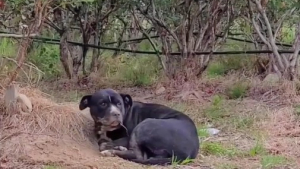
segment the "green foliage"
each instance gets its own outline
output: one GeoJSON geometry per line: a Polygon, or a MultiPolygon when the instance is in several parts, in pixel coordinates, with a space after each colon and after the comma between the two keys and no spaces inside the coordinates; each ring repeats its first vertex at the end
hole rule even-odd
{"type": "Polygon", "coordinates": [[[182,161],[181,162],[177,161],[177,156],[176,158],[173,154],[172,156],[172,162],[171,162],[173,166],[182,165],[186,165],[194,161],[194,159],[192,159],[188,158],[182,161]]]}
{"type": "Polygon", "coordinates": [[[249,150],[249,155],[252,156],[261,155],[266,153],[266,150],[261,142],[257,141],[257,142],[254,147],[249,150]]]}
{"type": "Polygon", "coordinates": [[[205,138],[209,137],[209,133],[206,128],[207,127],[199,127],[197,130],[198,136],[201,138],[205,138]]]}
{"type": "Polygon", "coordinates": [[[16,47],[17,45],[14,40],[7,38],[2,38],[0,41],[0,56],[5,56],[7,57],[16,56],[17,52],[17,48],[16,47]]]}
{"type": "Polygon", "coordinates": [[[212,97],[212,102],[211,106],[206,109],[204,109],[204,113],[205,117],[206,117],[212,120],[216,120],[220,119],[223,115],[225,113],[223,107],[222,109],[223,98],[221,96],[217,95],[212,97]]]}
{"type": "MultiPolygon", "coordinates": [[[[254,60],[252,56],[246,55],[240,54],[242,55],[229,55],[219,56],[214,59],[208,66],[207,70],[206,71],[209,77],[212,77],[223,76],[228,73],[232,71],[236,71],[249,70],[253,69],[254,60]]],[[[236,51],[247,50],[253,50],[253,45],[249,45],[248,43],[242,43],[231,40],[227,40],[225,44],[220,48],[220,51],[231,51],[238,50],[236,51]]],[[[241,29],[241,27],[240,27],[236,29],[241,29]]]]}
{"type": "Polygon", "coordinates": [[[235,127],[237,129],[249,129],[253,126],[254,122],[254,118],[250,117],[246,117],[242,116],[242,117],[233,118],[232,121],[233,119],[232,123],[235,127]]]}
{"type": "Polygon", "coordinates": [[[154,51],[154,50],[149,41],[147,40],[148,41],[145,40],[143,41],[142,42],[138,44],[138,48],[139,50],[148,51],[154,51]]]}
{"type": "Polygon", "coordinates": [[[60,68],[60,63],[59,54],[60,56],[59,50],[59,46],[54,45],[40,44],[41,45],[34,44],[34,50],[31,51],[31,53],[29,53],[29,60],[34,64],[42,71],[45,73],[45,77],[50,78],[60,75],[61,71],[62,71],[60,68]]]}
{"type": "Polygon", "coordinates": [[[105,66],[106,77],[110,78],[110,80],[115,81],[117,81],[127,85],[140,86],[147,86],[152,84],[157,81],[159,77],[161,72],[159,64],[157,57],[151,56],[141,56],[137,57],[131,56],[118,56],[120,57],[115,59],[111,58],[106,58],[105,61],[106,61],[105,66]]]}
{"type": "Polygon", "coordinates": [[[294,114],[297,115],[295,116],[299,118],[300,116],[300,105],[296,105],[292,106],[294,107],[294,114]]]}
{"type": "Polygon", "coordinates": [[[203,142],[201,146],[202,153],[206,155],[211,155],[222,156],[226,156],[231,157],[237,155],[238,155],[238,151],[234,148],[229,148],[225,147],[221,144],[216,142],[203,142]]]}
{"type": "Polygon", "coordinates": [[[48,165],[46,166],[44,166],[43,169],[62,169],[64,168],[56,166],[48,165]]]}
{"type": "Polygon", "coordinates": [[[240,81],[230,86],[226,89],[226,94],[229,98],[230,99],[236,99],[245,97],[249,88],[248,84],[244,82],[240,81]]]}
{"type": "Polygon", "coordinates": [[[131,84],[135,86],[145,86],[153,84],[157,79],[158,78],[159,70],[157,69],[158,63],[155,59],[146,57],[142,57],[138,59],[132,59],[123,67],[121,67],[120,72],[119,72],[122,78],[123,77],[125,81],[125,82],[129,82],[131,84]]]}
{"type": "Polygon", "coordinates": [[[261,158],[261,164],[263,169],[270,169],[276,167],[282,166],[288,164],[289,160],[286,158],[282,156],[276,155],[266,155],[261,158]]]}
{"type": "Polygon", "coordinates": [[[238,169],[239,167],[237,165],[228,163],[229,164],[224,163],[226,164],[221,164],[216,167],[219,169],[238,169]]]}
{"type": "Polygon", "coordinates": [[[280,37],[280,41],[284,43],[292,44],[294,42],[295,38],[295,29],[297,29],[293,26],[291,27],[288,25],[286,25],[282,27],[280,37]]]}
{"type": "Polygon", "coordinates": [[[215,77],[224,75],[226,73],[227,69],[222,63],[218,62],[214,63],[209,64],[209,65],[206,71],[207,71],[208,76],[211,77],[215,77]]]}

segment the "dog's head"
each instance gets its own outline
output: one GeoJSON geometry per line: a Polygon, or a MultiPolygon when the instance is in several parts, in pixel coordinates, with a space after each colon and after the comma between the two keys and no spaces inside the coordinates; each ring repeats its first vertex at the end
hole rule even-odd
{"type": "Polygon", "coordinates": [[[82,110],[88,107],[90,108],[90,113],[92,117],[96,123],[99,123],[107,128],[108,131],[112,131],[119,128],[122,125],[124,116],[129,108],[132,106],[132,99],[130,95],[126,94],[120,94],[115,91],[111,89],[103,89],[98,91],[91,95],[87,95],[83,96],[80,102],[79,109],[82,110]]]}

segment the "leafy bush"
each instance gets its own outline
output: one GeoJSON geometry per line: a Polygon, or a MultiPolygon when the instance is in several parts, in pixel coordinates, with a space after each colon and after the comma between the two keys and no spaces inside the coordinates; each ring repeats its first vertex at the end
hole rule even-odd
{"type": "Polygon", "coordinates": [[[59,50],[59,46],[54,45],[50,45],[42,44],[40,45],[34,44],[34,50],[32,50],[29,54],[29,60],[34,64],[42,71],[44,72],[46,76],[44,77],[51,78],[60,75],[61,71],[60,62],[59,56],[60,56],[59,50]]]}

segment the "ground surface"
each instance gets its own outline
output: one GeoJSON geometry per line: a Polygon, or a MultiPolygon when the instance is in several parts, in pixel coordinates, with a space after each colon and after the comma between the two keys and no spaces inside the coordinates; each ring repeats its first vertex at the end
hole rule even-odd
{"type": "MultiPolygon", "coordinates": [[[[286,105],[277,107],[253,98],[230,100],[214,95],[183,102],[175,97],[171,98],[153,95],[155,92],[146,89],[128,88],[121,91],[133,95],[135,100],[150,102],[162,103],[179,110],[183,111],[193,119],[199,128],[199,137],[201,137],[201,151],[197,159],[187,165],[174,165],[167,167],[160,167],[156,166],[148,167],[125,161],[117,157],[111,158],[105,157],[101,157],[98,151],[91,132],[92,128],[92,123],[88,114],[88,109],[81,112],[78,111],[78,99],[88,91],[74,92],[60,91],[58,92],[47,90],[47,93],[54,95],[54,100],[61,102],[63,100],[72,102],[62,105],[49,101],[50,96],[40,94],[28,96],[33,99],[33,103],[39,103],[40,106],[33,107],[37,109],[34,115],[30,115],[22,118],[18,115],[11,117],[5,125],[4,131],[0,136],[0,168],[40,168],[47,169],[70,168],[88,168],[92,169],[103,168],[111,169],[134,168],[187,168],[247,169],[268,168],[300,168],[300,124],[298,117],[299,111],[296,105],[286,105]],[[218,135],[210,136],[203,129],[209,126],[222,130],[218,135]],[[29,119],[36,124],[28,124],[29,119]],[[17,129],[17,125],[27,129],[17,129]],[[58,126],[63,126],[65,130],[60,127],[58,126]]],[[[196,96],[189,96],[192,98],[196,96]]]]}

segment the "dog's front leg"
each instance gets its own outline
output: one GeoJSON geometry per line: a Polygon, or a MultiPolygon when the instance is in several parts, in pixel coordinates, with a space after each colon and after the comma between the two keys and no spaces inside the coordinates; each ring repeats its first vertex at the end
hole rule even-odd
{"type": "Polygon", "coordinates": [[[119,151],[121,150],[105,150],[101,152],[102,155],[106,157],[111,157],[116,156],[120,157],[124,159],[130,160],[131,159],[136,159],[136,156],[133,150],[119,151]]]}
{"type": "Polygon", "coordinates": [[[113,140],[114,149],[116,150],[125,151],[127,150],[128,146],[128,142],[129,138],[127,137],[122,137],[124,138],[120,138],[116,140],[113,140]]]}

